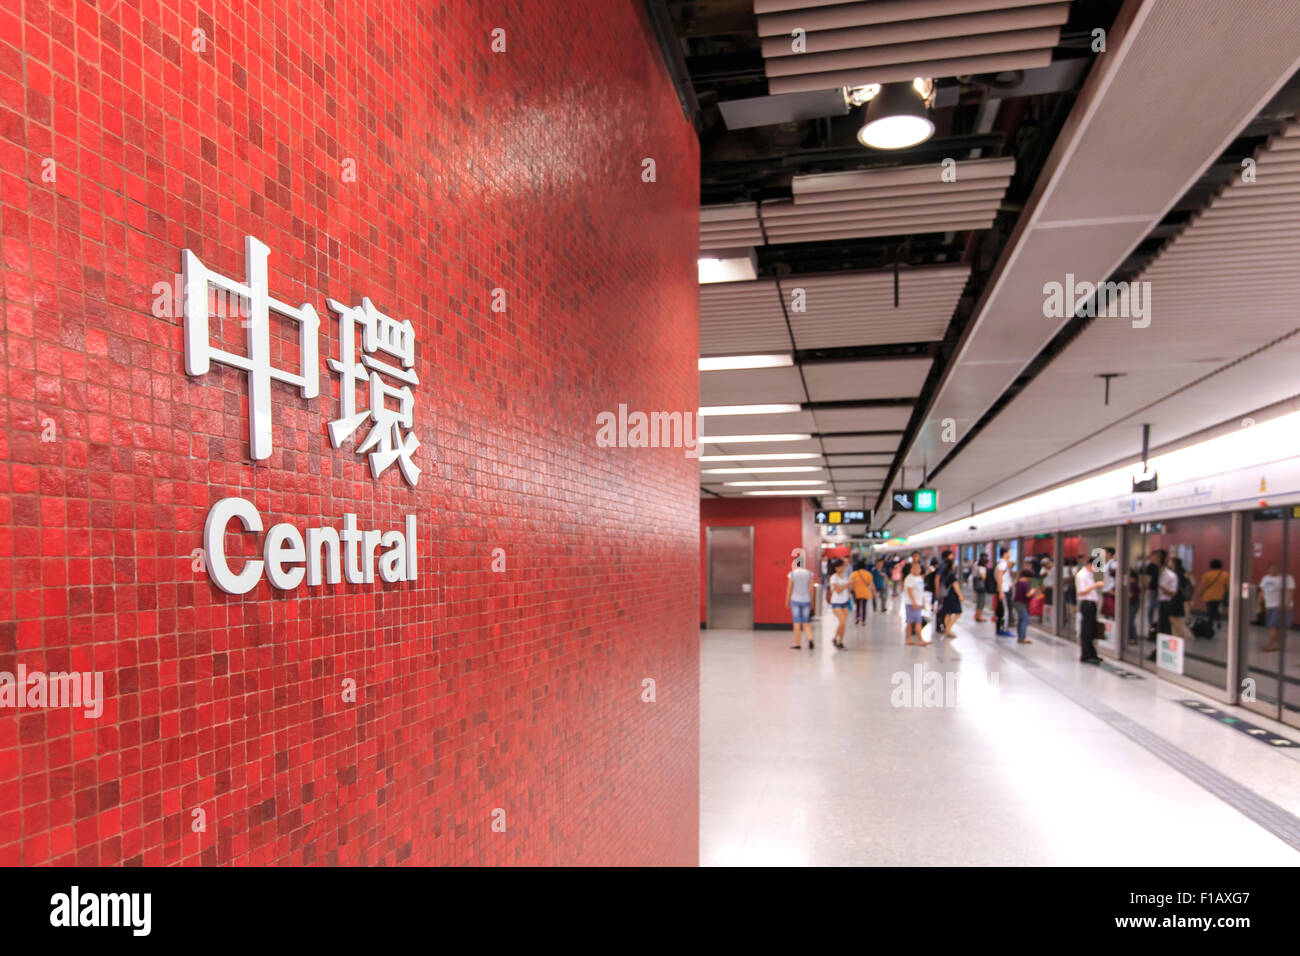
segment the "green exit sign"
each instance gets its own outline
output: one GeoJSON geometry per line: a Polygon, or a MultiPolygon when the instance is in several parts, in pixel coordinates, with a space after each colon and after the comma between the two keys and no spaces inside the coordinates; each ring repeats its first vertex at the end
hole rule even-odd
{"type": "Polygon", "coordinates": [[[937,494],[935,490],[931,489],[916,489],[914,493],[914,510],[917,512],[935,512],[937,509],[937,494]]]}

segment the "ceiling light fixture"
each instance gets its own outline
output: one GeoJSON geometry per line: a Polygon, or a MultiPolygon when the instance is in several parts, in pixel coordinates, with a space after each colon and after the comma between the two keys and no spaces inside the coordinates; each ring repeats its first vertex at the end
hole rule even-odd
{"type": "Polygon", "coordinates": [[[722,455],[702,456],[699,460],[703,462],[748,461],[782,461],[805,460],[819,458],[821,454],[814,452],[802,452],[800,453],[772,453],[737,455],[722,455]]]}
{"type": "Polygon", "coordinates": [[[782,467],[732,468],[703,469],[702,474],[747,474],[770,473],[801,473],[814,472],[824,470],[819,466],[788,466],[782,467]]]}
{"type": "Polygon", "coordinates": [[[699,439],[701,443],[712,444],[735,443],[763,443],[807,440],[811,439],[811,434],[792,434],[766,434],[719,436],[703,436],[699,439]]]}
{"type": "Polygon", "coordinates": [[[777,490],[751,491],[744,492],[741,494],[752,496],[821,496],[827,492],[824,489],[777,490]]]}
{"type": "Polygon", "coordinates": [[[752,248],[712,250],[709,255],[698,257],[698,280],[700,284],[755,280],[758,276],[756,251],[752,248]]]}
{"type": "Polygon", "coordinates": [[[750,405],[710,406],[699,408],[700,417],[724,415],[754,415],[788,413],[798,412],[802,410],[802,406],[798,404],[758,404],[750,405]]]}
{"type": "Polygon", "coordinates": [[[723,486],[730,487],[799,486],[803,485],[827,483],[826,479],[804,479],[790,480],[769,480],[737,481],[725,482],[723,486]]]}
{"type": "Polygon", "coordinates": [[[763,368],[786,367],[793,365],[793,357],[789,354],[756,354],[750,355],[712,357],[701,357],[698,361],[698,371],[737,370],[763,368]]]}
{"type": "Polygon", "coordinates": [[[857,134],[858,140],[865,146],[876,149],[900,149],[914,146],[927,140],[934,134],[935,127],[928,114],[934,99],[934,85],[932,80],[917,77],[912,83],[891,83],[882,85],[878,92],[866,99],[864,124],[857,134]]]}

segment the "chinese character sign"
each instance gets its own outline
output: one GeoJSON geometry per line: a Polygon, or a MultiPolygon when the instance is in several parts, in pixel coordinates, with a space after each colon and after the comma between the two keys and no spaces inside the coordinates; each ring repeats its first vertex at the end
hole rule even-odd
{"type": "Polygon", "coordinates": [[[256,461],[268,458],[272,450],[271,397],[270,384],[272,379],[299,386],[303,398],[316,398],[319,390],[318,343],[319,318],[314,308],[307,303],[297,309],[269,296],[267,259],[269,248],[251,235],[245,238],[245,265],[248,281],[244,284],[212,272],[187,249],[183,253],[183,267],[186,371],[193,376],[206,375],[212,361],[243,370],[248,378],[251,457],[256,461]],[[209,285],[246,302],[246,355],[237,355],[212,346],[210,340],[209,285]],[[270,312],[291,319],[299,325],[300,367],[296,373],[271,367],[270,357],[270,312]]]}
{"type": "Polygon", "coordinates": [[[349,307],[333,299],[328,302],[339,317],[340,359],[328,362],[340,375],[340,417],[328,424],[331,441],[335,449],[368,420],[374,424],[356,447],[357,454],[370,451],[369,460],[373,476],[377,478],[396,461],[407,483],[414,486],[421,471],[411,458],[420,441],[409,430],[413,425],[414,397],[410,386],[419,384],[414,370],[414,329],[410,320],[399,322],[378,312],[368,298],[363,298],[361,307],[349,307]],[[356,386],[369,384],[369,408],[356,411],[356,386]],[[399,361],[400,368],[379,357],[386,356],[399,361]],[[390,399],[397,402],[396,410],[387,404],[390,399]],[[400,387],[387,383],[389,379],[399,383],[400,387]]]}
{"type": "MultiPolygon", "coordinates": [[[[213,273],[188,250],[183,251],[183,266],[186,373],[196,377],[208,373],[212,361],[245,371],[249,390],[249,424],[251,457],[256,460],[268,459],[273,447],[270,382],[274,380],[298,386],[304,399],[319,396],[319,317],[310,303],[295,308],[269,296],[268,247],[250,235],[245,241],[247,284],[213,273]],[[210,286],[246,304],[246,355],[237,355],[211,345],[210,286]],[[298,323],[299,368],[296,372],[271,366],[270,321],[271,313],[298,323]]],[[[339,359],[329,359],[329,366],[340,375],[340,414],[327,425],[332,445],[337,448],[368,422],[370,426],[354,447],[358,454],[367,453],[372,475],[377,479],[395,462],[408,485],[416,485],[421,470],[412,457],[420,444],[414,432],[415,342],[414,326],[409,320],[399,321],[379,312],[367,297],[356,307],[330,299],[328,303],[339,319],[339,359]],[[366,393],[365,407],[357,409],[357,388],[366,393]]]]}

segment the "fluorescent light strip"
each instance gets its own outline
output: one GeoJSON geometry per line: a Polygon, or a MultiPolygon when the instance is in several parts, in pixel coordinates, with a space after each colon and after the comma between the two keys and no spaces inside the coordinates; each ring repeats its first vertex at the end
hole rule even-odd
{"type": "Polygon", "coordinates": [[[734,468],[728,468],[706,469],[702,470],[702,474],[719,475],[731,475],[769,473],[801,473],[814,472],[824,470],[819,466],[785,466],[780,467],[734,468]]]}
{"type": "Polygon", "coordinates": [[[723,486],[732,487],[786,486],[793,486],[828,483],[828,479],[799,479],[795,480],[771,480],[737,481],[725,482],[723,486]]]}
{"type": "Polygon", "coordinates": [[[700,357],[698,367],[699,371],[736,370],[793,366],[792,354],[758,354],[753,355],[714,357],[700,357]]]}
{"type": "Polygon", "coordinates": [[[764,443],[807,440],[811,439],[811,434],[760,434],[758,435],[702,436],[699,441],[706,444],[741,443],[764,443]]]}
{"type": "Polygon", "coordinates": [[[812,452],[801,452],[799,453],[761,453],[745,455],[724,455],[702,456],[699,460],[703,462],[748,461],[787,461],[816,459],[820,457],[820,453],[812,452]]]}
{"type": "Polygon", "coordinates": [[[800,404],[758,404],[752,405],[715,406],[701,407],[699,411],[699,417],[722,415],[756,415],[800,412],[802,408],[800,404]]]}
{"type": "Polygon", "coordinates": [[[822,496],[826,494],[826,489],[803,489],[801,490],[779,490],[751,491],[743,492],[744,496],[822,496]]]}

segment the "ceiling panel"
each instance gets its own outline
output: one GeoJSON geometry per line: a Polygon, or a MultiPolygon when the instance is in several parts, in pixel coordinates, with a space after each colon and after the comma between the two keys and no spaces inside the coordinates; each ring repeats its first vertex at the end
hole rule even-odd
{"type": "MultiPolygon", "coordinates": [[[[1252,8],[1252,20],[1222,29],[1222,5],[1212,0],[1126,4],[1109,33],[1107,54],[1098,57],[994,272],[993,278],[926,414],[926,422],[908,452],[906,463],[913,467],[942,458],[941,423],[947,417],[968,423],[980,419],[1064,322],[1042,316],[1044,282],[1065,280],[1066,273],[1094,282],[1108,277],[1300,67],[1300,23],[1291,0],[1263,0],[1252,8]]],[[[1144,340],[1132,339],[1130,347],[1150,351],[1144,340]]],[[[1237,242],[1249,241],[1249,235],[1237,233],[1237,242]]]]}
{"type": "Polygon", "coordinates": [[[706,416],[701,419],[701,428],[704,434],[723,435],[764,433],[800,433],[816,431],[813,413],[809,412],[793,412],[781,414],[706,416]]]}
{"type": "Polygon", "coordinates": [[[815,437],[805,440],[770,443],[741,442],[718,445],[705,443],[703,454],[712,455],[737,455],[762,454],[780,452],[821,452],[821,445],[815,437]]]}
{"type": "Polygon", "coordinates": [[[776,283],[773,279],[746,282],[712,283],[700,285],[700,354],[706,356],[742,354],[763,351],[790,351],[791,345],[790,336],[776,283]]]}
{"type": "Polygon", "coordinates": [[[853,408],[817,409],[813,414],[817,429],[824,432],[903,430],[912,414],[912,406],[889,406],[853,408]]]}
{"type": "Polygon", "coordinates": [[[903,397],[912,397],[918,395],[931,366],[931,359],[894,359],[870,361],[830,362],[805,365],[804,372],[810,399],[815,402],[903,397]]]}
{"type": "Polygon", "coordinates": [[[700,405],[722,405],[776,403],[802,403],[805,398],[798,369],[790,367],[700,372],[700,405]]]}
{"type": "Polygon", "coordinates": [[[845,453],[874,452],[895,452],[902,437],[901,433],[897,434],[870,436],[827,436],[822,439],[826,454],[845,453]]]}
{"type": "MultiPolygon", "coordinates": [[[[981,510],[1135,454],[1140,448],[1142,423],[1151,424],[1152,445],[1170,442],[1300,394],[1300,309],[1300,244],[1263,245],[1251,252],[1252,269],[1244,271],[1232,257],[1240,239],[1219,229],[1221,223],[1239,223],[1246,233],[1264,217],[1278,215],[1300,224],[1300,194],[1275,193],[1271,204],[1254,203],[1253,187],[1268,181],[1264,173],[1256,184],[1233,181],[1167,245],[1136,281],[1151,283],[1151,323],[1138,329],[1127,319],[1097,319],[1038,377],[1004,408],[936,478],[945,512],[930,519],[911,519],[914,529],[942,524],[950,510],[967,514],[972,502],[981,510]],[[1113,381],[1107,405],[1099,373],[1122,373],[1113,381]],[[1181,268],[1190,256],[1198,262],[1194,269],[1181,268]],[[1215,261],[1216,251],[1228,261],[1215,261]]],[[[1283,174],[1300,169],[1300,124],[1292,123],[1257,152],[1258,168],[1283,174]]]]}

